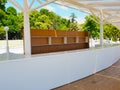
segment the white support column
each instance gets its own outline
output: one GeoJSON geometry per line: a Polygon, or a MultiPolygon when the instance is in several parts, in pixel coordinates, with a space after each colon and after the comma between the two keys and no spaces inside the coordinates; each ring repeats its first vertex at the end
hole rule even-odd
{"type": "Polygon", "coordinates": [[[100,16],[100,47],[103,47],[103,14],[101,9],[100,16]]]}
{"type": "Polygon", "coordinates": [[[8,37],[8,33],[9,27],[7,26],[5,26],[4,29],[6,32],[6,48],[7,60],[9,60],[9,50],[8,37]]]}
{"type": "Polygon", "coordinates": [[[25,49],[25,53],[26,57],[30,57],[31,55],[31,43],[30,32],[30,28],[29,17],[29,13],[28,0],[24,0],[24,11],[23,9],[24,13],[24,37],[25,49]]]}

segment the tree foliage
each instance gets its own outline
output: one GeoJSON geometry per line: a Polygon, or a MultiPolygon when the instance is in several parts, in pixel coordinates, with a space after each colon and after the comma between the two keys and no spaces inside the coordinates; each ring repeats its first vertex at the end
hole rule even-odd
{"type": "MultiPolygon", "coordinates": [[[[70,17],[71,17],[70,20],[69,20],[65,18],[63,18],[55,13],[50,11],[46,9],[40,9],[40,11],[36,10],[35,10],[31,12],[30,13],[30,28],[36,29],[47,30],[69,30],[74,31],[79,30],[78,25],[75,20],[76,17],[74,13],[72,13],[70,17]]],[[[9,39],[19,39],[23,37],[21,37],[22,35],[22,29],[24,28],[23,25],[23,13],[17,13],[16,9],[12,7],[8,7],[8,8],[5,9],[5,8],[0,9],[0,19],[1,17],[0,22],[0,37],[1,37],[0,39],[4,39],[5,37],[5,33],[3,32],[3,28],[4,26],[8,26],[9,28],[9,33],[8,31],[9,39]]]]}
{"type": "Polygon", "coordinates": [[[66,30],[75,31],[79,30],[79,28],[77,22],[75,20],[76,17],[74,13],[72,13],[70,17],[71,17],[70,20],[63,18],[55,13],[50,11],[46,9],[42,9],[39,11],[35,10],[30,13],[30,26],[31,28],[35,28],[45,30],[43,29],[47,30],[45,29],[49,30],[53,29],[54,30],[66,30]]]}
{"type": "Polygon", "coordinates": [[[116,41],[119,37],[120,39],[120,30],[111,24],[108,24],[104,25],[104,38],[108,38],[113,40],[116,41]]]}
{"type": "Polygon", "coordinates": [[[5,31],[3,26],[1,26],[0,29],[0,39],[4,39],[5,37],[5,31]]]}
{"type": "Polygon", "coordinates": [[[8,0],[0,0],[0,9],[4,11],[5,11],[5,5],[7,1],[8,0]]]}
{"type": "Polygon", "coordinates": [[[88,31],[90,33],[90,37],[92,37],[92,38],[99,38],[99,30],[100,28],[99,28],[99,24],[96,23],[93,19],[97,20],[95,16],[91,15],[85,17],[86,20],[85,23],[83,24],[83,29],[84,29],[84,31],[88,31]],[[92,19],[92,18],[94,18],[92,19]]]}
{"type": "Polygon", "coordinates": [[[1,9],[0,10],[0,19],[1,17],[0,22],[0,39],[5,39],[5,35],[4,28],[2,27],[7,26],[9,27],[8,36],[9,34],[9,39],[20,39],[21,37],[21,27],[20,22],[21,24],[20,20],[21,22],[20,18],[21,20],[20,15],[19,16],[15,8],[11,7],[9,7],[5,9],[5,11],[1,9]]]}
{"type": "MultiPolygon", "coordinates": [[[[91,37],[94,38],[99,38],[100,28],[100,24],[97,23],[93,20],[97,20],[95,21],[100,22],[100,19],[99,18],[92,15],[87,16],[85,17],[86,21],[85,22],[82,26],[84,30],[84,31],[88,31],[89,32],[91,37]]],[[[104,38],[107,39],[108,38],[116,41],[118,37],[119,39],[120,37],[120,30],[111,24],[109,23],[110,24],[105,24],[104,27],[104,38]]]]}
{"type": "Polygon", "coordinates": [[[5,11],[5,3],[8,1],[6,0],[0,0],[0,39],[4,39],[5,37],[5,33],[3,25],[6,14],[5,11]]]}
{"type": "Polygon", "coordinates": [[[77,18],[75,14],[76,13],[71,13],[70,18],[72,23],[76,22],[75,21],[75,18],[77,18]]]}
{"type": "Polygon", "coordinates": [[[18,23],[18,18],[16,9],[12,7],[8,7],[6,10],[6,16],[3,23],[4,26],[8,26],[9,28],[9,33],[8,31],[9,39],[14,39],[18,38],[18,39],[22,37],[19,37],[20,29],[19,25],[18,27],[19,23],[18,25],[19,21],[18,23]],[[17,36],[17,34],[18,34],[18,35],[17,36]]]}
{"type": "MultiPolygon", "coordinates": [[[[41,11],[35,10],[31,12],[30,13],[30,28],[36,29],[47,30],[66,30],[75,31],[79,30],[79,28],[77,22],[75,20],[76,17],[74,13],[73,12],[70,16],[71,18],[69,20],[65,18],[63,18],[55,13],[50,11],[46,9],[40,9],[40,10],[41,11]]],[[[9,33],[8,31],[9,39],[18,39],[22,38],[22,29],[24,28],[23,25],[23,13],[17,13],[16,9],[12,7],[9,7],[5,9],[5,11],[0,9],[0,28],[2,28],[0,31],[1,38],[0,39],[4,39],[5,37],[5,33],[3,31],[3,27],[6,26],[10,27],[9,28],[9,33]]]]}

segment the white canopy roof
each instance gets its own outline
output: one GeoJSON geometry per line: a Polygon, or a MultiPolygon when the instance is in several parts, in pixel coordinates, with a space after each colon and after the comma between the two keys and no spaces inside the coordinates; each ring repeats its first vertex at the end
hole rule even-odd
{"type": "Polygon", "coordinates": [[[95,15],[96,16],[100,17],[100,13],[102,12],[103,18],[104,20],[110,23],[111,23],[117,27],[120,28],[120,0],[59,0],[54,3],[56,3],[70,7],[80,10],[80,11],[95,15]]]}

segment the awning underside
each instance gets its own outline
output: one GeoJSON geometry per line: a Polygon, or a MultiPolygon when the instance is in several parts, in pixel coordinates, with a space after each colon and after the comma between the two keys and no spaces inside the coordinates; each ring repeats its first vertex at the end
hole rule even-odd
{"type": "Polygon", "coordinates": [[[56,1],[55,2],[55,3],[65,6],[74,8],[83,12],[90,14],[92,14],[96,16],[100,17],[100,13],[102,12],[103,18],[104,21],[105,19],[106,23],[111,23],[117,27],[118,28],[120,28],[120,0],[58,0],[56,1]]]}

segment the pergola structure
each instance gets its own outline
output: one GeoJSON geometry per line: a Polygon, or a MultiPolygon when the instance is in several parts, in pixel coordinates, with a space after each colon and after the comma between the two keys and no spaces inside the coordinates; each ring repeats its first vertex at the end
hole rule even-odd
{"type": "Polygon", "coordinates": [[[103,24],[106,23],[111,23],[117,27],[118,28],[120,28],[120,1],[118,0],[20,0],[23,2],[23,6],[17,1],[19,0],[7,0],[19,9],[24,13],[24,33],[25,49],[25,53],[27,57],[31,56],[31,48],[30,33],[30,29],[29,16],[29,12],[33,11],[34,10],[49,4],[52,3],[54,3],[62,5],[68,7],[73,8],[86,13],[95,15],[96,16],[100,18],[100,22],[98,22],[100,25],[100,45],[103,46],[103,24]],[[38,6],[34,7],[31,6],[33,6],[35,2],[39,3],[38,6]],[[104,21],[106,22],[103,22],[104,21]]]}

